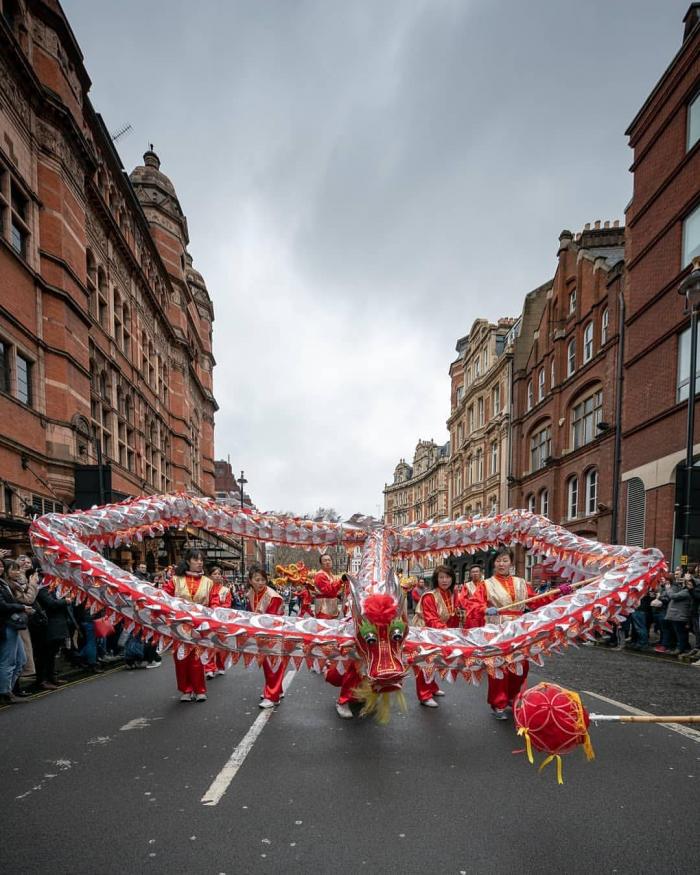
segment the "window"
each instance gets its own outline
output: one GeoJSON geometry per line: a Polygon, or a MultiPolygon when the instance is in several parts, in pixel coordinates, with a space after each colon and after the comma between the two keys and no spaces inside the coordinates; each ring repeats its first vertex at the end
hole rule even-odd
{"type": "Polygon", "coordinates": [[[567,482],[567,517],[570,521],[577,517],[578,509],[578,478],[575,476],[571,476],[567,482]]]}
{"type": "Polygon", "coordinates": [[[468,410],[468,425],[470,433],[474,431],[474,408],[472,404],[468,410]]]}
{"type": "Polygon", "coordinates": [[[585,510],[587,515],[591,515],[597,513],[597,502],[598,474],[597,469],[593,468],[588,471],[586,475],[586,479],[585,510]]]}
{"type": "Polygon", "coordinates": [[[10,392],[10,366],[9,355],[10,351],[8,345],[1,341],[0,342],[0,391],[8,393],[10,392]]]}
{"type": "MultiPolygon", "coordinates": [[[[688,400],[689,370],[690,372],[690,327],[679,336],[678,355],[677,390],[677,401],[688,400]]],[[[698,358],[696,370],[696,395],[700,388],[700,323],[698,326],[698,358]]]]}
{"type": "Polygon", "coordinates": [[[584,328],[583,341],[583,362],[586,363],[591,360],[593,353],[593,323],[589,322],[584,328]]]}
{"type": "Polygon", "coordinates": [[[609,325],[609,311],[607,307],[603,311],[601,319],[601,346],[605,345],[608,339],[609,325]]]}
{"type": "Polygon", "coordinates": [[[547,489],[543,489],[540,494],[540,513],[542,516],[549,517],[549,495],[547,489]]]}
{"type": "Polygon", "coordinates": [[[545,396],[545,372],[543,367],[539,372],[538,379],[538,401],[542,401],[545,396]]]}
{"type": "Polygon", "coordinates": [[[457,447],[461,447],[463,440],[463,426],[461,423],[458,425],[457,432],[457,447]]]}
{"type": "Polygon", "coordinates": [[[493,416],[497,415],[500,411],[500,384],[497,384],[492,390],[492,404],[493,416]]]}
{"type": "Polygon", "coordinates": [[[687,115],[687,148],[689,151],[700,138],[700,92],[694,98],[689,105],[687,115]]]}
{"type": "Polygon", "coordinates": [[[495,516],[498,512],[497,498],[492,495],[490,503],[490,515],[495,516]]]}
{"type": "Polygon", "coordinates": [[[462,472],[461,467],[457,469],[455,476],[455,495],[461,494],[462,490],[462,472]]]}
{"type": "Polygon", "coordinates": [[[478,423],[479,427],[483,426],[485,420],[484,413],[485,415],[484,406],[484,401],[483,397],[479,397],[477,402],[478,418],[478,423]]]}
{"type": "Polygon", "coordinates": [[[498,444],[496,440],[491,443],[490,466],[490,474],[492,475],[498,473],[498,444]]]}
{"type": "Polygon", "coordinates": [[[555,362],[553,357],[551,363],[550,372],[550,388],[553,389],[556,384],[555,379],[555,362]]]}
{"type": "Polygon", "coordinates": [[[531,459],[531,471],[535,471],[542,468],[551,454],[551,428],[548,426],[539,431],[531,437],[530,445],[531,459]]]}
{"type": "Polygon", "coordinates": [[[464,395],[464,386],[462,385],[457,387],[456,399],[456,403],[459,404],[461,401],[464,395]]]}
{"type": "Polygon", "coordinates": [[[533,408],[534,402],[534,398],[533,385],[532,380],[529,380],[527,387],[527,411],[533,408]]]}
{"type": "Polygon", "coordinates": [[[527,498],[527,508],[530,513],[535,513],[535,504],[536,500],[534,494],[530,494],[527,498]]]}
{"type": "Polygon", "coordinates": [[[602,416],[602,390],[599,390],[573,408],[572,415],[572,441],[573,449],[577,449],[593,440],[597,434],[596,430],[602,416]]]}
{"type": "Polygon", "coordinates": [[[16,360],[17,381],[16,392],[18,400],[25,404],[32,405],[32,363],[21,355],[17,353],[16,360]]]}
{"type": "Polygon", "coordinates": [[[476,462],[476,476],[475,481],[480,483],[483,479],[483,453],[481,449],[478,449],[475,456],[476,462]]]}
{"type": "Polygon", "coordinates": [[[473,477],[473,456],[468,456],[466,464],[465,473],[466,479],[469,485],[470,485],[474,482],[473,477]]]}
{"type": "Polygon", "coordinates": [[[575,313],[576,309],[577,297],[576,289],[574,289],[569,293],[568,312],[570,315],[575,313]]]}
{"type": "Polygon", "coordinates": [[[576,367],[576,342],[574,338],[569,343],[567,347],[567,378],[574,374],[576,367]]]}
{"type": "Polygon", "coordinates": [[[474,373],[475,379],[480,377],[481,371],[480,360],[481,359],[477,356],[474,363],[474,373]]]}
{"type": "Polygon", "coordinates": [[[688,266],[696,256],[700,256],[700,205],[691,214],[687,216],[683,223],[683,258],[682,267],[688,266]]]}

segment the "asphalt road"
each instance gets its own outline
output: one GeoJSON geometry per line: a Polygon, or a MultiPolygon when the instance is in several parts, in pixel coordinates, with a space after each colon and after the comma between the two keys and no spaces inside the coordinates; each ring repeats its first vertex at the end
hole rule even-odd
{"type": "MultiPolygon", "coordinates": [[[[304,670],[295,675],[283,704],[267,721],[218,805],[204,805],[201,799],[258,717],[261,671],[237,669],[211,682],[208,703],[180,704],[176,694],[172,663],[167,657],[159,670],[108,673],[0,712],[0,807],[2,811],[2,871],[16,873],[208,873],[481,873],[692,872],[698,869],[697,809],[700,769],[700,733],[680,734],[656,725],[601,725],[591,729],[597,758],[588,764],[580,750],[565,758],[564,786],[558,786],[551,766],[541,774],[512,750],[521,747],[510,722],[495,722],[485,706],[485,688],[442,684],[447,693],[438,711],[418,707],[411,682],[407,686],[409,711],[382,728],[369,721],[340,721],[333,712],[335,690],[304,670]]],[[[655,713],[700,713],[700,668],[583,647],[550,662],[532,678],[553,680],[655,713]]],[[[584,695],[590,710],[614,714],[618,708],[584,695]]]]}

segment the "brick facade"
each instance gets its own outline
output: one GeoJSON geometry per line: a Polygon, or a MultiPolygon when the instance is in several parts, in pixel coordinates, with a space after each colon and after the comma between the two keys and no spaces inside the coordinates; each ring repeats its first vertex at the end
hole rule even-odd
{"type": "MultiPolygon", "coordinates": [[[[677,288],[690,270],[690,251],[684,252],[684,228],[687,251],[695,245],[700,254],[700,211],[700,184],[700,136],[692,137],[700,124],[700,17],[697,4],[693,4],[685,20],[686,27],[682,46],[627,130],[634,157],[631,169],[634,176],[634,194],[626,212],[626,340],[624,356],[624,390],[621,505],[622,520],[621,535],[632,534],[632,543],[660,547],[671,561],[679,561],[681,523],[675,519],[675,482],[678,462],[685,463],[687,402],[679,388],[679,379],[688,376],[679,369],[681,336],[689,327],[689,315],[677,288]],[[629,497],[636,488],[638,495],[632,502],[629,497]],[[635,519],[642,521],[636,533],[635,519]]],[[[695,541],[692,560],[700,561],[700,541],[695,541]]]]}
{"type": "Polygon", "coordinates": [[[33,0],[6,4],[0,20],[0,394],[1,540],[24,539],[30,512],[71,507],[76,495],[76,468],[98,463],[98,444],[114,496],[184,489],[207,495],[214,494],[214,416],[212,336],[213,308],[206,287],[188,252],[187,223],[171,181],[161,172],[158,156],[150,149],[140,166],[127,178],[108,132],[87,96],[91,85],[79,48],[58,2],[33,0]]]}
{"type": "Polygon", "coordinates": [[[560,235],[557,268],[552,284],[537,291],[539,318],[519,333],[513,373],[512,469],[510,504],[542,514],[583,536],[609,541],[611,534],[615,408],[617,395],[616,368],[618,342],[617,315],[623,275],[624,228],[595,225],[574,236],[567,230],[560,235]]]}

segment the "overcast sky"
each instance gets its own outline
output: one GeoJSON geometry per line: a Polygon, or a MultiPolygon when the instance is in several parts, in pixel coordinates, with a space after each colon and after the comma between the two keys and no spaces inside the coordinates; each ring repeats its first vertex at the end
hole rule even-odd
{"type": "Polygon", "coordinates": [[[134,129],[117,144],[129,172],[152,141],[188,218],[194,264],[204,275],[215,309],[216,454],[245,469],[253,499],[260,508],[309,512],[321,505],[376,514],[399,457],[411,460],[418,438],[446,441],[450,397],[448,371],[456,341],[480,317],[518,316],[524,294],[553,276],[559,231],[580,230],[587,221],[622,218],[631,193],[631,154],[623,132],[682,43],[682,18],[690,0],[365,0],[181,2],[177,0],[62,0],[93,83],[91,99],[112,132],[128,122],[134,129]]]}

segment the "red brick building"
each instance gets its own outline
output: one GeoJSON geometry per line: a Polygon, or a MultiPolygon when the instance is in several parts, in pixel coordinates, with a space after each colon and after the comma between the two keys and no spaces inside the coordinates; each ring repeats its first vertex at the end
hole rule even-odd
{"type": "Polygon", "coordinates": [[[0,544],[23,539],[30,514],[123,495],[178,490],[214,495],[214,416],[212,336],[213,309],[206,287],[188,252],[188,225],[172,183],[161,171],[159,158],[151,149],[128,178],[108,132],[89,99],[90,80],[71,29],[57,0],[1,0],[0,31],[0,420],[0,544]]]}
{"type": "MultiPolygon", "coordinates": [[[[700,254],[700,4],[694,2],[687,13],[682,45],[626,132],[633,152],[634,193],[626,213],[626,340],[624,356],[624,390],[621,498],[624,526],[619,534],[626,543],[660,547],[676,563],[680,556],[681,521],[676,511],[676,479],[679,464],[685,463],[689,353],[689,314],[677,288],[689,272],[692,258],[700,254]]],[[[700,532],[696,532],[691,543],[691,560],[700,561],[700,532]]],[[[695,457],[700,456],[700,444],[694,443],[695,457]]]]}
{"type": "Polygon", "coordinates": [[[610,541],[614,476],[615,418],[617,395],[618,304],[623,282],[624,229],[597,222],[579,234],[563,231],[559,238],[558,265],[553,281],[528,295],[519,334],[513,345],[513,403],[510,505],[543,514],[581,535],[610,541]]]}

